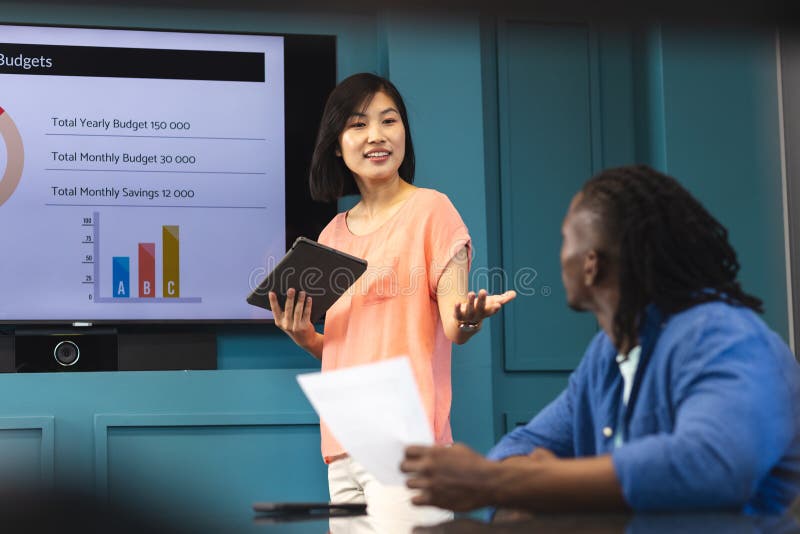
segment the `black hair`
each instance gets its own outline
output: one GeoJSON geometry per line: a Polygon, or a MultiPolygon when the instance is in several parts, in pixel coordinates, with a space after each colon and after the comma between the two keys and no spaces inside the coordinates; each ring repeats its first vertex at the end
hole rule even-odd
{"type": "Polygon", "coordinates": [[[736,253],[729,242],[727,229],[719,222],[675,179],[644,165],[613,168],[603,171],[586,182],[582,189],[582,197],[576,209],[587,209],[600,219],[599,231],[606,250],[597,252],[618,263],[620,299],[613,326],[614,342],[619,346],[624,340],[636,341],[639,318],[647,305],[654,304],[668,316],[702,302],[721,301],[763,312],[762,300],[744,292],[737,278],[740,267],[736,253]]]}
{"type": "Polygon", "coordinates": [[[396,105],[405,129],[405,155],[398,172],[402,179],[409,183],[413,183],[415,170],[415,158],[406,108],[399,91],[389,80],[370,73],[358,73],[350,76],[338,84],[328,97],[323,113],[312,158],[309,176],[309,183],[311,195],[314,200],[327,202],[336,200],[342,196],[359,193],[357,186],[350,170],[346,167],[343,158],[336,156],[339,136],[345,127],[350,116],[356,111],[367,106],[374,95],[379,92],[384,92],[393,100],[396,105]]]}

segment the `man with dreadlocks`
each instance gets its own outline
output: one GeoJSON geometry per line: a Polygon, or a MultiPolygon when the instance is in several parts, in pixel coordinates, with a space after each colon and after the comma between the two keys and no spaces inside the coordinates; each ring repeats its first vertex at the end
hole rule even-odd
{"type": "Polygon", "coordinates": [[[732,510],[756,514],[782,513],[800,492],[800,367],[784,342],[756,316],[763,310],[761,300],[744,292],[737,279],[739,264],[724,227],[675,180],[644,165],[606,170],[588,181],[572,200],[562,227],[561,269],[569,307],[594,313],[601,328],[589,345],[566,390],[530,422],[506,435],[485,458],[465,447],[408,447],[401,469],[410,474],[407,485],[420,491],[413,502],[461,511],[486,506],[537,512],[732,510]]]}

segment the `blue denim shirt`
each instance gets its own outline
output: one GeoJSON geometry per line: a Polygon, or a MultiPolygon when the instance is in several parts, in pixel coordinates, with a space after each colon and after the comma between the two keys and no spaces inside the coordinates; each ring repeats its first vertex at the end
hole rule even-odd
{"type": "Polygon", "coordinates": [[[610,454],[627,503],[636,511],[733,509],[749,513],[782,513],[800,491],[800,367],[785,343],[751,310],[715,301],[695,306],[664,320],[656,308],[649,307],[639,333],[642,353],[627,407],[622,402],[623,382],[615,359],[617,352],[607,335],[602,331],[594,337],[577,369],[571,374],[567,389],[524,427],[519,427],[504,437],[487,455],[493,460],[530,453],[536,447],[546,447],[562,458],[610,454]],[[614,448],[614,435],[621,431],[625,443],[614,448]]]}

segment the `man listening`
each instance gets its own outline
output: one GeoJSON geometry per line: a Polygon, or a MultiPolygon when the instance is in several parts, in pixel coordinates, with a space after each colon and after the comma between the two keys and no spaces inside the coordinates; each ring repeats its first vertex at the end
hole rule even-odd
{"type": "Polygon", "coordinates": [[[450,447],[408,447],[401,469],[410,474],[407,485],[419,491],[413,502],[461,511],[486,506],[536,512],[729,510],[750,513],[782,513],[800,492],[800,367],[785,343],[758,318],[763,302],[743,290],[737,278],[739,265],[725,228],[677,181],[644,165],[609,169],[589,180],[572,200],[562,226],[561,272],[570,308],[593,313],[602,329],[589,345],[578,368],[571,374],[567,389],[530,422],[506,435],[485,458],[461,444],[450,447]]]}

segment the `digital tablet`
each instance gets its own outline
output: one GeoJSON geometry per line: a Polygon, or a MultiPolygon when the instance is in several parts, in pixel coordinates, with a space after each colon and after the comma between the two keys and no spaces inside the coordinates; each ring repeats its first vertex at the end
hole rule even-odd
{"type": "Polygon", "coordinates": [[[302,290],[313,299],[311,321],[316,323],[341,295],[363,274],[367,267],[367,261],[320,244],[304,237],[299,237],[294,243],[286,255],[247,298],[247,303],[270,310],[269,292],[274,291],[277,295],[280,306],[284,309],[287,290],[293,287],[298,293],[302,290]]]}

